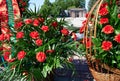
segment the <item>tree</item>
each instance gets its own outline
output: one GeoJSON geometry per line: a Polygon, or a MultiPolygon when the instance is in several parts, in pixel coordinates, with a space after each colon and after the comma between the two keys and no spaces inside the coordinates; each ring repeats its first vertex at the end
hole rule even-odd
{"type": "Polygon", "coordinates": [[[65,2],[67,6],[67,8],[68,8],[74,5],[74,1],[72,0],[65,0],[65,2]]]}
{"type": "Polygon", "coordinates": [[[47,17],[49,13],[50,14],[52,13],[50,13],[52,9],[52,5],[49,0],[45,0],[44,3],[45,4],[41,6],[40,12],[42,16],[43,16],[43,15],[47,17]]]}
{"type": "Polygon", "coordinates": [[[90,11],[90,10],[97,0],[89,0],[88,7],[88,11],[90,11]]]}
{"type": "Polygon", "coordinates": [[[51,4],[49,0],[45,0],[44,3],[46,5],[50,6],[51,4]]]}
{"type": "Polygon", "coordinates": [[[74,0],[74,3],[75,7],[79,7],[80,5],[80,0],[74,0]]]}
{"type": "Polygon", "coordinates": [[[46,15],[43,13],[49,13],[49,15],[56,16],[60,15],[61,13],[62,15],[65,14],[64,10],[66,10],[71,7],[77,8],[81,7],[79,8],[84,8],[85,6],[85,0],[54,0],[56,1],[52,3],[51,4],[49,0],[45,0],[43,5],[42,6],[40,10],[40,12],[43,16],[43,14],[46,15]]]}
{"type": "Polygon", "coordinates": [[[60,12],[61,7],[56,3],[58,2],[53,2],[55,3],[52,3],[51,16],[58,16],[60,12]]]}
{"type": "Polygon", "coordinates": [[[81,8],[85,8],[85,0],[78,0],[79,2],[79,7],[81,8]]]}
{"type": "Polygon", "coordinates": [[[68,6],[68,4],[66,4],[65,0],[58,0],[56,1],[55,1],[58,6],[63,10],[66,10],[68,6]]]}

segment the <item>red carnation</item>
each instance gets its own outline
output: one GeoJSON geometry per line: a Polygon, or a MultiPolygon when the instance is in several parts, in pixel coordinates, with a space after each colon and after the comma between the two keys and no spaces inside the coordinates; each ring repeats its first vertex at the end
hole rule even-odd
{"type": "Polygon", "coordinates": [[[102,4],[101,3],[100,9],[103,8],[107,7],[108,5],[108,3],[106,2],[102,4]]]}
{"type": "Polygon", "coordinates": [[[41,31],[42,30],[45,32],[49,31],[49,27],[44,25],[41,27],[41,31]]]}
{"type": "Polygon", "coordinates": [[[44,62],[46,59],[46,54],[43,52],[38,52],[36,55],[36,59],[40,62],[44,62]]]}
{"type": "Polygon", "coordinates": [[[92,18],[94,17],[94,14],[87,13],[86,15],[85,13],[85,17],[88,18],[89,15],[91,19],[92,18]]]}
{"type": "Polygon", "coordinates": [[[75,42],[77,40],[77,36],[76,33],[72,33],[72,38],[75,42]]]}
{"type": "Polygon", "coordinates": [[[17,9],[13,10],[14,14],[17,14],[19,12],[16,10],[17,9]]]}
{"type": "Polygon", "coordinates": [[[53,53],[55,51],[53,50],[47,50],[46,53],[53,53]]]}
{"type": "Polygon", "coordinates": [[[38,19],[34,19],[33,22],[33,26],[39,26],[40,23],[38,19]]]}
{"type": "Polygon", "coordinates": [[[30,33],[30,37],[34,39],[40,38],[39,37],[39,33],[37,31],[33,31],[30,33]]]}
{"type": "Polygon", "coordinates": [[[100,20],[100,24],[105,24],[109,22],[108,18],[101,18],[100,20]]]}
{"type": "Polygon", "coordinates": [[[118,14],[118,18],[120,19],[120,14],[118,14]]]}
{"type": "Polygon", "coordinates": [[[81,42],[83,44],[85,44],[85,42],[90,41],[90,38],[83,38],[81,42]]]}
{"type": "Polygon", "coordinates": [[[3,46],[3,50],[7,50],[10,51],[11,49],[11,47],[5,44],[3,46]]]}
{"type": "Polygon", "coordinates": [[[69,33],[69,31],[65,28],[64,27],[61,31],[62,34],[64,35],[68,35],[69,33]]]}
{"type": "Polygon", "coordinates": [[[81,26],[79,30],[80,34],[84,32],[85,30],[85,26],[82,26],[82,28],[81,26]]]}
{"type": "Polygon", "coordinates": [[[119,34],[115,36],[114,40],[119,43],[120,43],[120,34],[119,34]]]}
{"type": "Polygon", "coordinates": [[[106,8],[101,8],[99,11],[99,15],[104,16],[108,14],[108,9],[106,8]]]}
{"type": "Polygon", "coordinates": [[[0,21],[2,18],[3,13],[1,11],[0,13],[0,21]]]}
{"type": "Polygon", "coordinates": [[[52,26],[55,27],[59,26],[58,25],[58,24],[55,20],[53,23],[52,21],[52,26]]]}
{"type": "Polygon", "coordinates": [[[3,47],[0,47],[0,51],[4,50],[3,49],[3,47]]]}
{"type": "Polygon", "coordinates": [[[9,29],[5,27],[1,27],[1,32],[5,34],[6,33],[10,32],[10,30],[9,29]]]}
{"type": "Polygon", "coordinates": [[[34,21],[31,19],[26,19],[24,20],[25,24],[30,24],[34,21]]]}
{"type": "Polygon", "coordinates": [[[26,54],[26,52],[25,51],[21,51],[19,52],[18,52],[17,56],[18,60],[20,60],[24,58],[26,54]]]}
{"type": "Polygon", "coordinates": [[[9,58],[9,55],[5,54],[3,56],[6,62],[9,58]]]}
{"type": "Polygon", "coordinates": [[[38,18],[38,19],[42,24],[44,22],[44,18],[38,18]]]}
{"type": "Polygon", "coordinates": [[[23,13],[25,10],[25,8],[20,8],[20,9],[23,13]]]}
{"type": "Polygon", "coordinates": [[[102,32],[104,32],[106,34],[110,34],[114,32],[114,28],[110,25],[106,25],[102,30],[102,32]]]}
{"type": "Polygon", "coordinates": [[[82,23],[84,26],[87,22],[87,20],[84,20],[82,23]]]}
{"type": "Polygon", "coordinates": [[[7,55],[9,56],[11,53],[12,52],[6,51],[2,54],[7,55]]]}
{"type": "Polygon", "coordinates": [[[86,48],[90,48],[92,45],[92,44],[91,40],[87,41],[86,42],[86,48]]]}
{"type": "Polygon", "coordinates": [[[22,4],[21,2],[22,6],[26,6],[27,5],[26,2],[22,2],[22,4]]]}
{"type": "Polygon", "coordinates": [[[4,34],[0,34],[0,41],[2,41],[6,38],[4,38],[4,34]]]}
{"type": "Polygon", "coordinates": [[[21,28],[23,25],[22,21],[19,22],[15,24],[15,28],[21,28]]]}
{"type": "Polygon", "coordinates": [[[109,41],[103,41],[102,44],[102,49],[105,51],[109,51],[112,47],[112,43],[109,41]]]}
{"type": "Polygon", "coordinates": [[[19,39],[24,37],[24,32],[18,32],[16,36],[16,38],[18,38],[19,39]]]}
{"type": "Polygon", "coordinates": [[[15,60],[15,58],[9,58],[9,55],[3,55],[3,56],[5,60],[5,61],[10,62],[16,61],[15,60]]]}
{"type": "Polygon", "coordinates": [[[119,0],[116,0],[116,4],[119,5],[119,0]]]}
{"type": "Polygon", "coordinates": [[[8,40],[9,42],[11,35],[12,34],[4,34],[5,41],[6,40],[8,40]]]}
{"type": "Polygon", "coordinates": [[[42,40],[41,39],[37,39],[35,42],[37,46],[41,46],[42,44],[42,40]]]}

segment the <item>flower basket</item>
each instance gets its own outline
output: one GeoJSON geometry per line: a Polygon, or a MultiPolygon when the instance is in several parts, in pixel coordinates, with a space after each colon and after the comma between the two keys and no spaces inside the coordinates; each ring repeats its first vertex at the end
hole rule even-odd
{"type": "Polygon", "coordinates": [[[102,63],[99,61],[94,59],[93,61],[93,57],[92,59],[89,55],[87,55],[87,59],[89,67],[89,69],[91,73],[96,81],[120,81],[120,70],[115,68],[112,68],[108,66],[107,65],[102,63]],[[102,77],[102,78],[101,79],[101,77],[102,77]]]}
{"type": "Polygon", "coordinates": [[[120,45],[120,29],[119,24],[120,20],[119,7],[119,0],[97,0],[95,4],[93,6],[89,13],[88,13],[86,17],[86,21],[83,22],[83,26],[80,29],[80,33],[84,33],[84,37],[82,41],[83,44],[85,48],[86,52],[86,57],[88,62],[89,68],[92,74],[96,81],[120,81],[120,68],[119,64],[120,60],[119,61],[120,51],[119,53],[120,45]]]}
{"type": "MultiPolygon", "coordinates": [[[[35,12],[31,10],[27,9],[26,10],[26,15],[22,16],[20,19],[17,15],[17,19],[13,17],[16,16],[15,11],[13,14],[14,8],[12,4],[13,1],[15,1],[17,5],[16,0],[5,0],[0,0],[1,5],[1,1],[3,1],[5,6],[1,6],[0,4],[0,8],[1,8],[5,7],[6,13],[1,13],[3,11],[0,11],[0,16],[1,14],[0,21],[1,32],[0,37],[0,55],[2,59],[2,62],[0,63],[0,67],[4,67],[4,69],[0,75],[0,80],[3,81],[18,81],[16,80],[23,81],[54,81],[50,78],[52,77],[53,70],[60,67],[63,67],[63,64],[67,65],[67,67],[71,68],[72,64],[69,60],[69,59],[74,52],[77,52],[77,46],[76,36],[75,32],[70,32],[66,26],[67,23],[62,19],[58,21],[56,17],[49,17],[49,14],[44,13],[46,14],[41,15],[38,10],[37,12],[35,9],[35,12]],[[6,17],[8,18],[3,18],[6,17]]],[[[16,8],[20,9],[16,7],[15,7],[16,8]]]]}
{"type": "Polygon", "coordinates": [[[99,72],[94,70],[95,69],[89,68],[93,76],[96,81],[120,81],[120,77],[119,79],[120,76],[116,74],[112,74],[99,72]],[[102,78],[101,79],[101,77],[102,77],[102,78]]]}

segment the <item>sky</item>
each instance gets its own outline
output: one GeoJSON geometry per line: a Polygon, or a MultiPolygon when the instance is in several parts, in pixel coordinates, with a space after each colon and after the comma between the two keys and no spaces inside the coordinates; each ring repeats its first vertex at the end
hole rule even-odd
{"type": "MultiPolygon", "coordinates": [[[[34,3],[36,5],[37,9],[41,7],[43,5],[44,1],[45,0],[30,0],[29,4],[30,2],[30,7],[28,8],[34,9],[34,3]]],[[[50,2],[54,2],[56,0],[50,0],[50,2]]],[[[88,3],[89,0],[86,0],[86,4],[89,4],[88,3]]],[[[87,5],[86,5],[86,9],[87,9],[87,5]]]]}

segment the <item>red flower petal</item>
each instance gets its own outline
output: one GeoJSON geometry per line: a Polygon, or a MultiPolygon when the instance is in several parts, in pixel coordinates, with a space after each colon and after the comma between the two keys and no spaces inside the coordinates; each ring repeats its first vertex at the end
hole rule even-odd
{"type": "Polygon", "coordinates": [[[17,56],[18,60],[20,60],[24,58],[26,54],[26,52],[25,51],[21,51],[19,52],[18,52],[17,56]]]}
{"type": "Polygon", "coordinates": [[[102,44],[102,46],[101,46],[104,51],[109,51],[112,47],[112,42],[108,41],[103,41],[102,44]]]}
{"type": "Polygon", "coordinates": [[[115,36],[114,40],[119,43],[120,43],[120,34],[119,34],[115,36]]]}
{"type": "Polygon", "coordinates": [[[43,52],[38,52],[36,55],[36,59],[40,62],[44,62],[46,59],[46,54],[43,52]]]}
{"type": "Polygon", "coordinates": [[[106,25],[102,30],[102,32],[104,32],[106,34],[110,34],[114,32],[114,28],[110,25],[106,25]]]}

